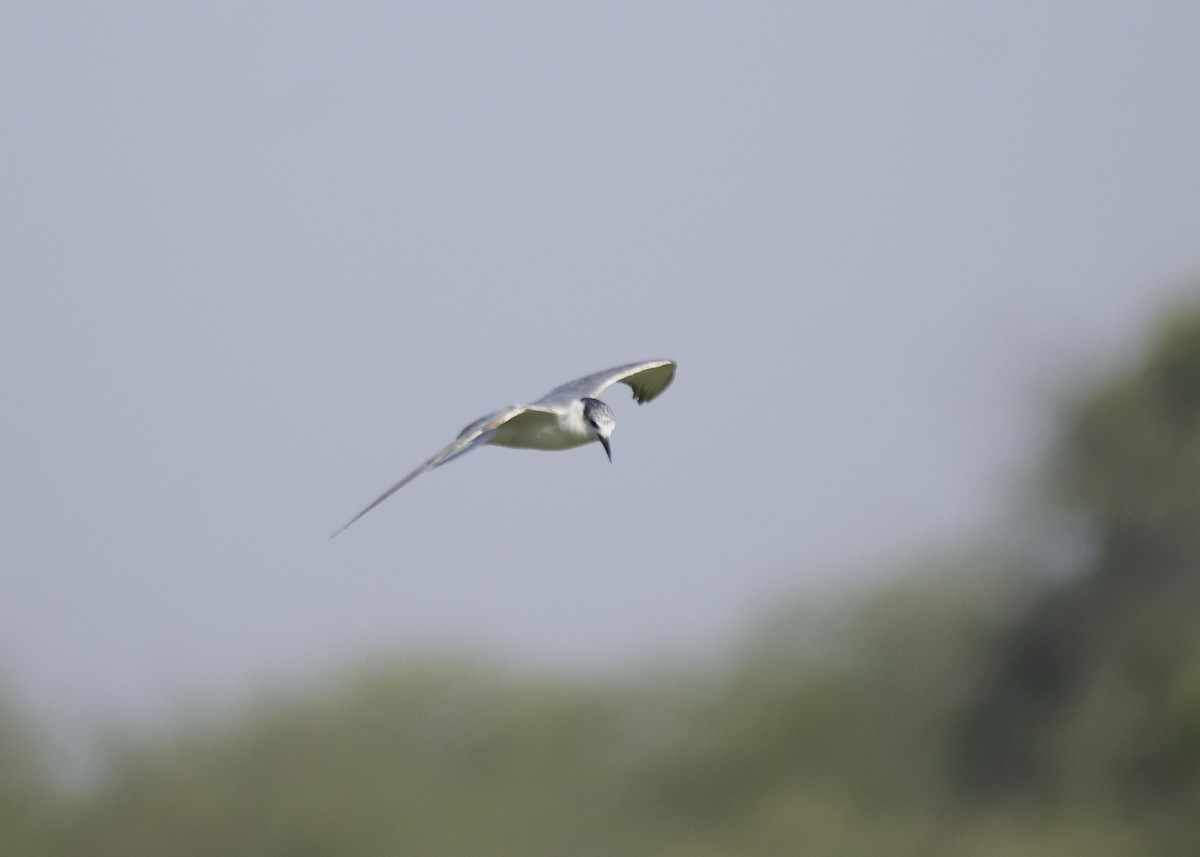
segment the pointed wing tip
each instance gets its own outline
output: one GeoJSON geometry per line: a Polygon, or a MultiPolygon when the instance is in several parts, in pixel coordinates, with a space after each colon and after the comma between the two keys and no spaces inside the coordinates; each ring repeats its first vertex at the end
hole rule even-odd
{"type": "Polygon", "coordinates": [[[347,522],[331,534],[327,539],[331,541],[344,532],[359,519],[363,515],[359,515],[347,522]]]}
{"type": "Polygon", "coordinates": [[[330,536],[331,540],[362,518],[420,475],[458,457],[476,446],[491,431],[508,419],[525,410],[524,406],[512,408],[492,415],[471,425],[452,443],[410,473],[386,491],[342,527],[330,536]],[[464,440],[471,431],[475,431],[468,440],[464,440]],[[496,426],[490,425],[488,421],[496,421],[496,426]]]}
{"type": "Polygon", "coordinates": [[[665,379],[661,385],[654,388],[640,387],[631,382],[632,378],[625,381],[633,392],[633,396],[638,405],[643,405],[655,399],[669,387],[674,379],[677,367],[677,361],[670,359],[661,359],[656,361],[649,361],[641,372],[635,373],[634,377],[640,374],[663,369],[667,369],[665,379]]]}

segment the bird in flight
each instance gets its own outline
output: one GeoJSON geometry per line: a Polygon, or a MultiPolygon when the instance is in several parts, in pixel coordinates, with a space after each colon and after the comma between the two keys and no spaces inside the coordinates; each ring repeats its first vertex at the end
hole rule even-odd
{"type": "Polygon", "coordinates": [[[391,487],[330,537],[335,537],[417,477],[478,447],[487,444],[506,447],[548,450],[569,449],[598,440],[611,462],[610,436],[615,428],[615,417],[608,405],[596,398],[603,390],[618,382],[628,384],[639,405],[651,401],[665,390],[675,377],[676,363],[670,360],[655,360],[625,365],[591,374],[562,385],[530,404],[512,406],[480,418],[466,427],[455,440],[391,487]]]}

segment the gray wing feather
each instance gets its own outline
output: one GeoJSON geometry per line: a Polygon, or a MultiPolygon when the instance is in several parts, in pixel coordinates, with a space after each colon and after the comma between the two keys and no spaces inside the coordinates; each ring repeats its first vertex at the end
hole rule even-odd
{"type": "Polygon", "coordinates": [[[664,391],[674,378],[677,363],[670,360],[656,360],[625,365],[594,373],[557,387],[535,404],[597,396],[605,389],[615,383],[621,382],[629,385],[638,404],[643,404],[652,400],[664,391]]]}
{"type": "Polygon", "coordinates": [[[334,538],[406,485],[424,473],[466,453],[478,446],[486,443],[491,433],[506,422],[525,412],[526,406],[513,406],[480,419],[466,427],[455,440],[391,487],[334,533],[330,538],[334,538]]]}

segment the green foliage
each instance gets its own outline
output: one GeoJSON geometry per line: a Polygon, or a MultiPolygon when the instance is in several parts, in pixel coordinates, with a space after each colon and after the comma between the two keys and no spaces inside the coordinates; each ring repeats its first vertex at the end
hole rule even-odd
{"type": "Polygon", "coordinates": [[[0,854],[18,854],[34,857],[47,852],[50,830],[58,809],[58,796],[52,787],[51,780],[41,753],[43,745],[33,726],[10,707],[0,703],[0,854]]]}
{"type": "Polygon", "coordinates": [[[1070,421],[1060,452],[1064,462],[1063,481],[1076,502],[1096,523],[1105,555],[1096,571],[1109,575],[1141,576],[1159,574],[1185,577],[1194,593],[1197,582],[1193,571],[1200,556],[1200,451],[1200,310],[1176,315],[1161,334],[1145,360],[1085,398],[1070,421]]]}
{"type": "Polygon", "coordinates": [[[520,675],[490,664],[381,665],[327,684],[321,692],[294,692],[211,721],[175,728],[164,742],[134,736],[107,760],[102,777],[79,793],[55,785],[28,724],[0,708],[0,855],[297,857],[411,855],[706,857],[798,854],[980,857],[1192,855],[1200,845],[1200,312],[1174,320],[1141,363],[1083,396],[1068,417],[1049,470],[1076,518],[1086,520],[1093,550],[1069,579],[1042,577],[1017,548],[1008,555],[966,554],[931,560],[869,592],[783,608],[760,625],[721,665],[579,683],[520,675]]]}
{"type": "Polygon", "coordinates": [[[1181,837],[1195,845],[1200,772],[1196,748],[1200,678],[1194,666],[1200,650],[1200,385],[1200,310],[1176,315],[1141,362],[1083,397],[1068,419],[1054,460],[1061,491],[1090,528],[1094,554],[1080,576],[1046,589],[1028,611],[995,642],[1003,667],[969,706],[960,743],[960,784],[979,795],[1072,804],[1087,801],[1157,823],[1173,843],[1181,837]]]}

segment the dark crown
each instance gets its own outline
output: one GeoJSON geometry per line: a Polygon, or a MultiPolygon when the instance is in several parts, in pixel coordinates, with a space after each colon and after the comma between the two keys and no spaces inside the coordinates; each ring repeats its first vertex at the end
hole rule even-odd
{"type": "Polygon", "coordinates": [[[607,404],[600,400],[588,397],[584,397],[582,400],[585,419],[595,423],[608,422],[615,422],[615,416],[607,404]]]}

